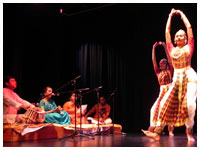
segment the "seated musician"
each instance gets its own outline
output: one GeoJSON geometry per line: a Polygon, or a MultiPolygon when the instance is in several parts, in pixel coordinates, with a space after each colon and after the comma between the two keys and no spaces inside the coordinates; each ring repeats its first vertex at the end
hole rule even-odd
{"type": "MultiPolygon", "coordinates": [[[[65,102],[65,104],[63,106],[63,110],[65,110],[69,114],[71,121],[72,124],[75,124],[75,102],[76,98],[75,95],[76,97],[75,93],[72,93],[72,94],[69,101],[65,102]]],[[[81,122],[82,124],[86,124],[88,123],[87,119],[84,115],[86,111],[86,109],[82,111],[82,120],[81,120],[81,116],[80,109],[77,105],[76,107],[76,124],[80,124],[80,122],[81,121],[83,122],[81,122]]]]}
{"type": "Polygon", "coordinates": [[[3,123],[11,123],[20,122],[21,120],[22,115],[17,115],[19,109],[20,110],[22,108],[28,110],[26,109],[32,108],[32,109],[40,111],[41,109],[38,107],[36,107],[30,103],[26,100],[23,99],[16,93],[14,91],[17,87],[17,82],[14,77],[9,76],[5,76],[7,77],[4,77],[4,85],[5,87],[3,89],[3,123]]]}
{"type": "Polygon", "coordinates": [[[106,103],[107,99],[103,96],[101,96],[99,100],[100,100],[100,103],[97,104],[93,106],[91,110],[89,110],[89,112],[85,115],[89,118],[87,119],[92,121],[91,122],[91,123],[98,124],[98,119],[99,121],[99,123],[102,124],[108,124],[112,123],[111,117],[110,119],[109,116],[111,108],[110,105],[106,103]],[[92,115],[93,113],[94,115],[93,117],[89,117],[88,116],[92,115]],[[98,118],[99,116],[99,119],[98,118]]]}
{"type": "Polygon", "coordinates": [[[61,106],[57,106],[55,102],[51,98],[53,94],[52,91],[53,91],[52,88],[47,86],[44,90],[43,93],[43,99],[41,100],[39,105],[42,110],[45,111],[45,118],[44,122],[47,123],[55,123],[63,125],[66,124],[70,124],[70,119],[69,114],[65,111],[62,110],[61,106]]]}

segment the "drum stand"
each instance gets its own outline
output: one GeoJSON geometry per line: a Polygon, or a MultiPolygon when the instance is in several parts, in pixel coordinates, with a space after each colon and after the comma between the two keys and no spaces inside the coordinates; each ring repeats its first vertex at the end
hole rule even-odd
{"type": "Polygon", "coordinates": [[[80,130],[77,130],[77,126],[76,124],[77,124],[76,120],[77,120],[76,114],[77,100],[78,99],[77,96],[76,84],[76,80],[73,81],[73,82],[75,97],[75,110],[74,108],[75,118],[75,129],[73,134],[68,136],[64,136],[61,138],[58,139],[60,140],[66,138],[72,137],[73,138],[76,136],[80,136],[87,137],[93,139],[94,139],[94,137],[89,135],[90,134],[84,134],[82,130],[82,107],[81,109],[82,105],[82,94],[81,92],[83,91],[79,90],[78,90],[80,93],[80,107],[81,105],[80,110],[80,115],[81,113],[80,118],[80,130]]]}

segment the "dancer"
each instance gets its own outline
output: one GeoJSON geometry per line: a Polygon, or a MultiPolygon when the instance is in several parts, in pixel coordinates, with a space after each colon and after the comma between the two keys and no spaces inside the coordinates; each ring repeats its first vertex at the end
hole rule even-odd
{"type": "MultiPolygon", "coordinates": [[[[141,131],[144,133],[145,133],[149,131],[153,133],[156,126],[156,122],[158,121],[158,116],[160,109],[160,103],[163,97],[168,90],[171,84],[172,80],[173,69],[167,48],[164,42],[157,42],[153,45],[152,52],[152,60],[154,68],[155,73],[158,79],[158,80],[160,87],[160,91],[159,96],[156,101],[153,105],[150,112],[150,125],[148,129],[148,131],[144,130],[141,131]],[[158,45],[162,45],[164,47],[167,58],[167,59],[164,58],[160,60],[159,65],[159,67],[158,67],[156,59],[156,55],[155,50],[158,45]]],[[[169,136],[174,136],[173,131],[173,126],[168,126],[169,136]]]]}
{"type": "Polygon", "coordinates": [[[50,123],[55,123],[63,125],[66,124],[70,124],[70,118],[67,112],[62,110],[62,109],[59,105],[58,108],[56,104],[51,98],[53,93],[52,92],[52,88],[47,86],[44,90],[43,92],[44,98],[40,101],[40,105],[41,109],[45,111],[45,121],[43,122],[50,123]]]}
{"type": "Polygon", "coordinates": [[[192,135],[192,131],[194,123],[194,119],[196,107],[197,87],[197,75],[195,71],[191,67],[191,59],[193,54],[194,46],[194,39],[191,25],[189,21],[183,12],[179,10],[172,9],[167,22],[166,29],[166,40],[167,48],[169,52],[174,70],[173,80],[172,85],[161,101],[161,110],[159,116],[159,121],[154,131],[156,133],[149,133],[145,135],[149,136],[157,140],[161,139],[159,134],[162,132],[164,125],[172,125],[178,127],[185,125],[186,127],[186,133],[188,141],[195,141],[192,135]],[[175,35],[174,39],[174,43],[176,47],[173,46],[170,33],[171,27],[171,21],[173,15],[180,15],[180,16],[186,27],[187,31],[187,36],[184,30],[179,30],[175,35]],[[187,38],[188,35],[188,40],[187,38]]]}
{"type": "Polygon", "coordinates": [[[87,115],[85,116],[89,118],[87,119],[92,121],[91,122],[91,123],[98,124],[98,116],[99,118],[99,123],[102,124],[111,124],[112,122],[111,118],[109,116],[111,108],[110,105],[109,106],[106,102],[107,99],[103,96],[101,96],[100,99],[100,103],[97,104],[92,107],[92,109],[86,114],[87,115]],[[93,115],[91,114],[95,113],[94,117],[89,117],[87,116],[93,115]]]}

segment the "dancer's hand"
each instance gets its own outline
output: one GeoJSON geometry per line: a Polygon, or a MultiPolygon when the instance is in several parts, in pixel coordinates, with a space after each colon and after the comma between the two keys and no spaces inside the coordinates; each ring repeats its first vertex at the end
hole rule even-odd
{"type": "Polygon", "coordinates": [[[153,44],[153,49],[155,49],[159,44],[159,42],[155,42],[154,46],[153,44]]]}
{"type": "Polygon", "coordinates": [[[160,40],[159,45],[162,45],[164,48],[166,46],[165,42],[161,42],[160,40]]]}
{"type": "Polygon", "coordinates": [[[170,13],[169,16],[174,16],[172,15],[176,14],[176,10],[173,8],[172,8],[170,13]]]}
{"type": "Polygon", "coordinates": [[[182,15],[184,13],[180,10],[177,10],[175,11],[177,15],[182,15]]]}

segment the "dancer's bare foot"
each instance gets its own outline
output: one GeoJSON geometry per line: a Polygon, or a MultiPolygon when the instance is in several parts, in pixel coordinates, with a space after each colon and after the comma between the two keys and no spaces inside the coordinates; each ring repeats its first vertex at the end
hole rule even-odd
{"type": "Polygon", "coordinates": [[[174,137],[174,136],[173,132],[169,132],[169,137],[174,137]]]}
{"type": "Polygon", "coordinates": [[[141,129],[141,130],[145,135],[149,133],[151,132],[149,130],[145,130],[141,129]]]}
{"type": "Polygon", "coordinates": [[[188,141],[189,142],[194,142],[195,140],[192,135],[192,129],[186,128],[186,133],[188,141]]]}
{"type": "Polygon", "coordinates": [[[169,133],[169,137],[174,137],[173,131],[174,129],[175,128],[171,125],[169,125],[168,128],[169,133]]]}
{"type": "Polygon", "coordinates": [[[151,131],[141,129],[142,132],[148,137],[152,138],[157,141],[160,140],[160,135],[156,133],[150,132],[151,131]]]}
{"type": "Polygon", "coordinates": [[[187,134],[188,143],[189,142],[194,142],[195,140],[192,135],[187,134]]]}

